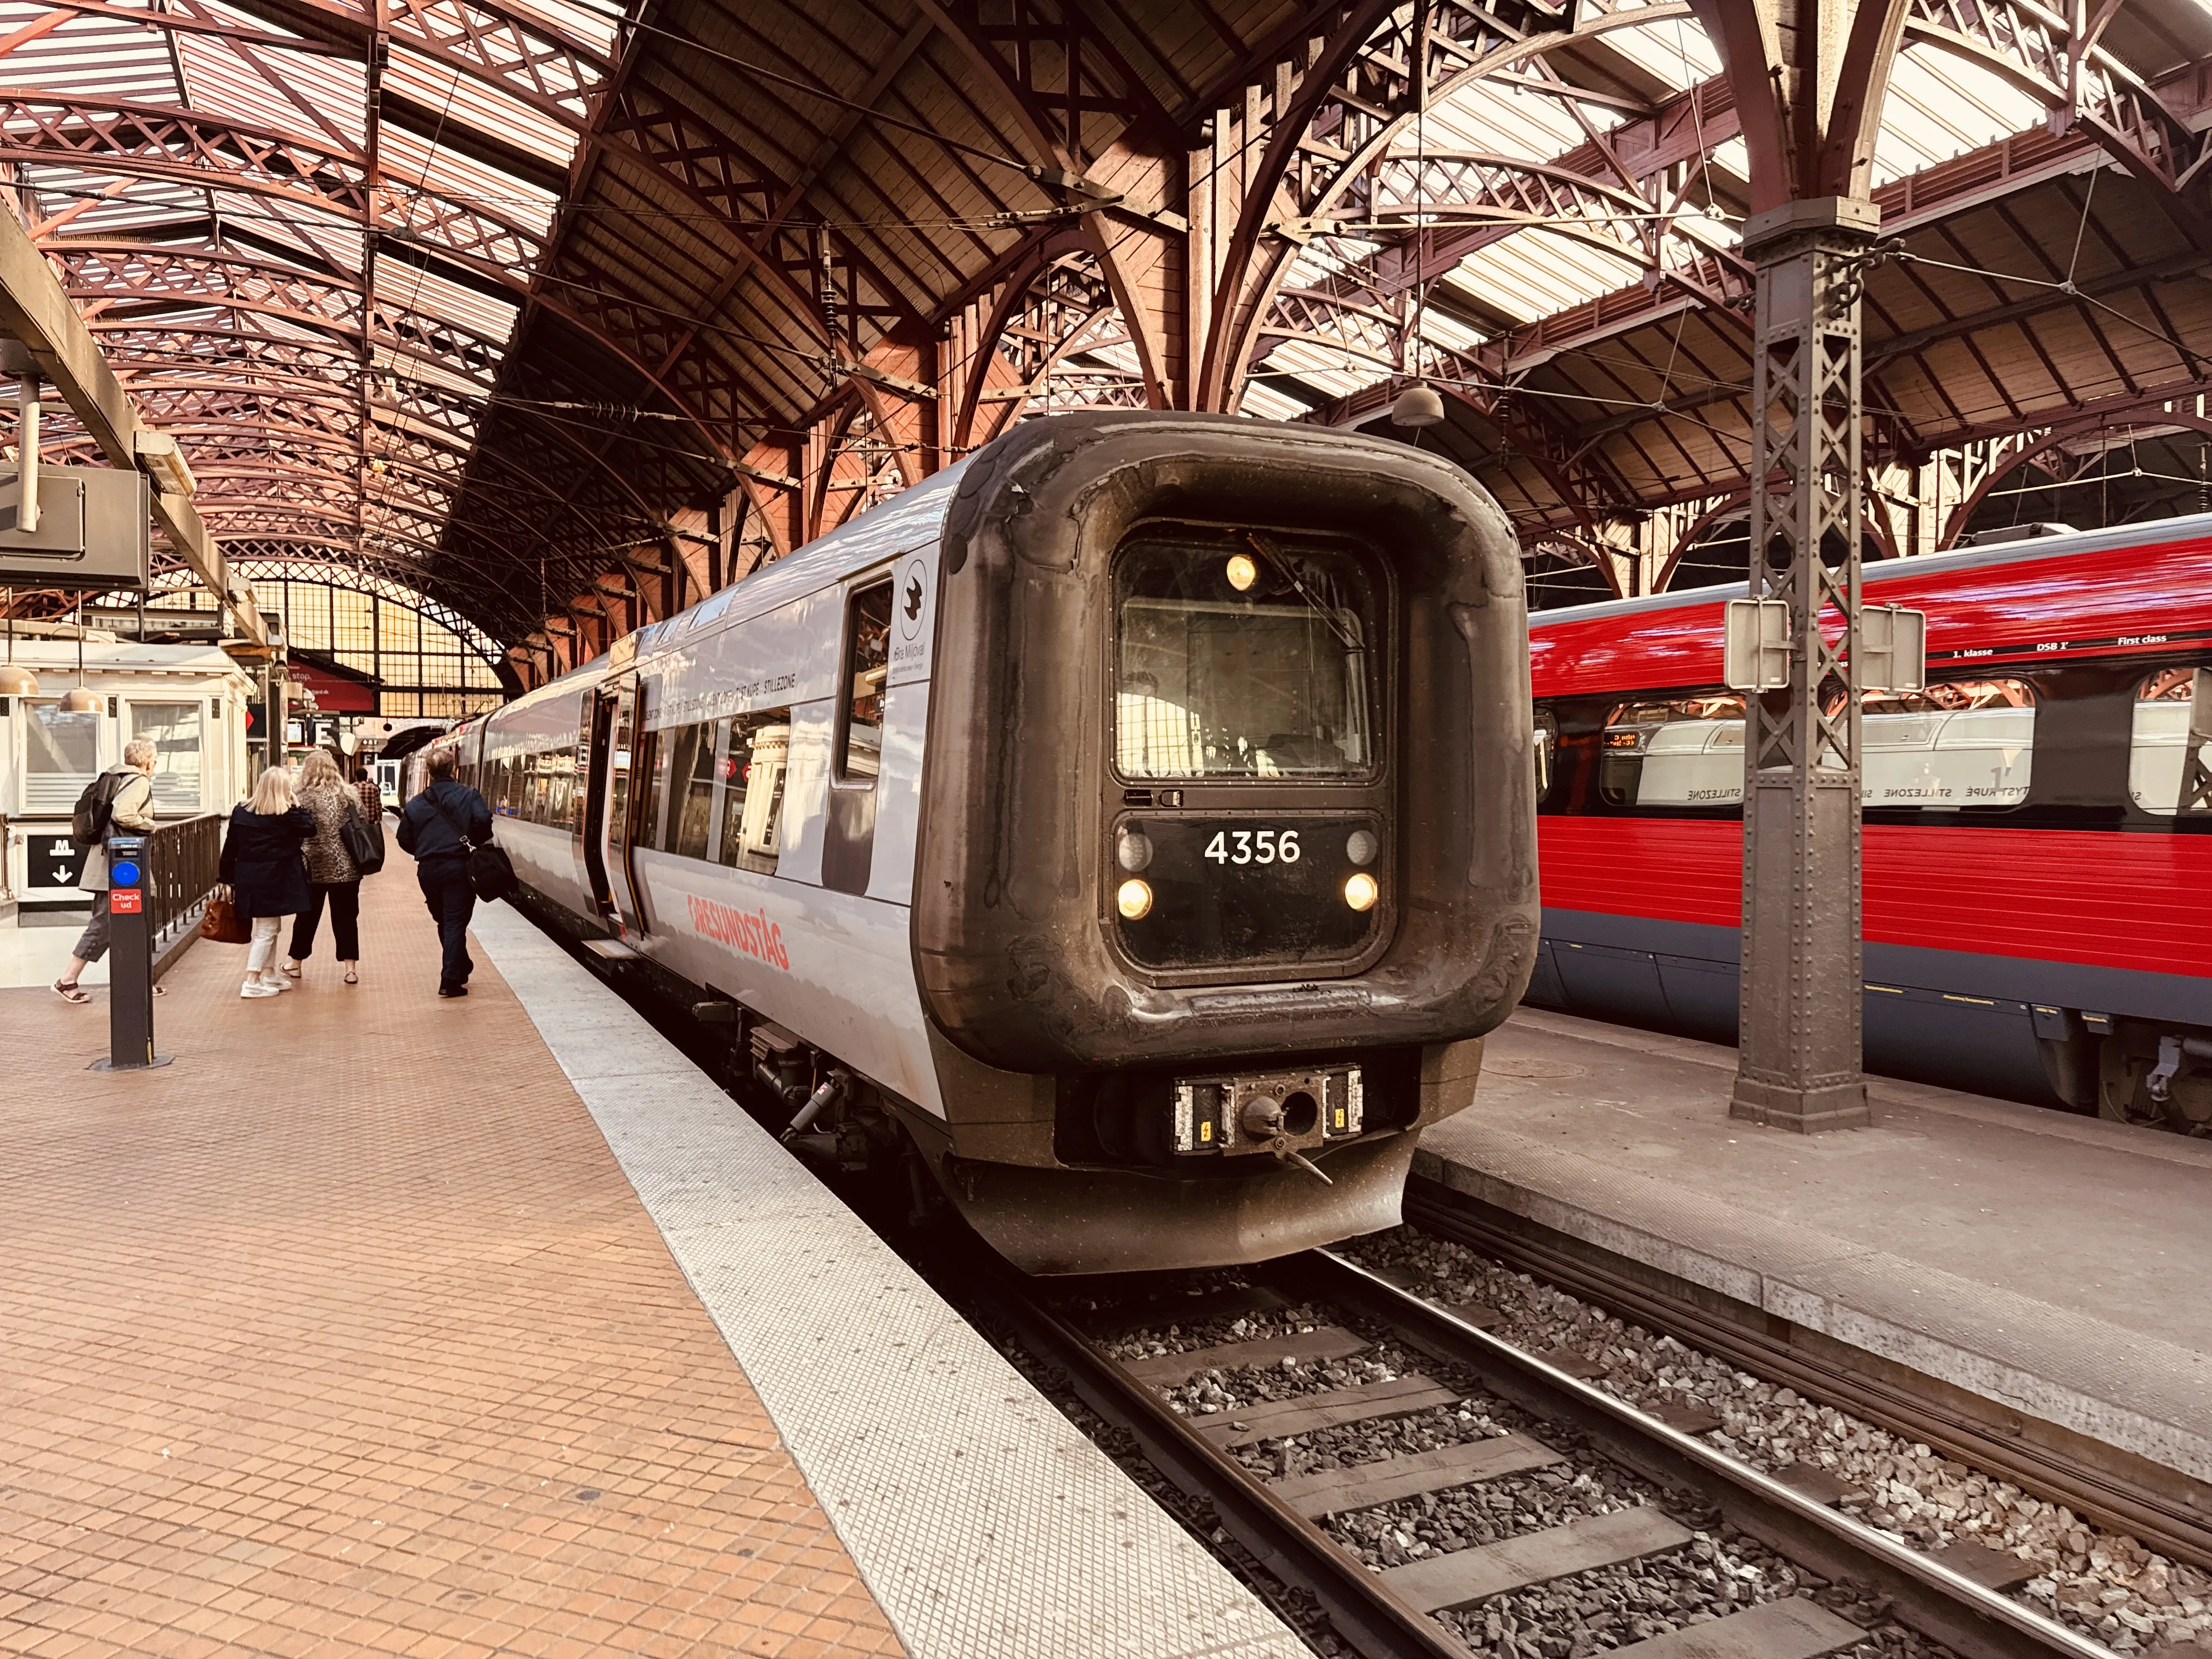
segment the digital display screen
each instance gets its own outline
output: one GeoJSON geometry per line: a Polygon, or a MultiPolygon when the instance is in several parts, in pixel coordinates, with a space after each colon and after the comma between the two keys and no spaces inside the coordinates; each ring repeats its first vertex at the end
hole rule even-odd
{"type": "Polygon", "coordinates": [[[1371,900],[1364,910],[1346,902],[1346,883],[1361,872],[1387,888],[1389,860],[1377,820],[1370,815],[1320,817],[1288,814],[1230,818],[1130,817],[1118,824],[1109,852],[1115,884],[1139,880],[1150,889],[1149,908],[1133,919],[1125,903],[1117,920],[1125,949],[1137,963],[1159,969],[1339,960],[1356,955],[1366,945],[1384,906],[1371,900]]]}

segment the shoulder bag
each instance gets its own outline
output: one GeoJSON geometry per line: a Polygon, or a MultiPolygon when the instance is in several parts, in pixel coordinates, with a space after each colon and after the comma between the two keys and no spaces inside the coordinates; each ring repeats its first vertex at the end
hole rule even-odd
{"type": "Polygon", "coordinates": [[[510,898],[520,885],[509,858],[503,849],[489,841],[479,846],[473,842],[462,825],[456,822],[441,800],[432,793],[433,806],[456,832],[469,856],[469,877],[477,896],[488,902],[510,898]]]}
{"type": "Polygon", "coordinates": [[[199,933],[203,939],[215,942],[230,944],[251,943],[252,929],[249,921],[239,915],[228,887],[221,887],[207,902],[199,933]]]}
{"type": "Polygon", "coordinates": [[[356,866],[358,874],[364,878],[380,872],[385,861],[386,853],[380,822],[371,822],[359,809],[356,799],[356,809],[341,826],[340,839],[356,866]]]}

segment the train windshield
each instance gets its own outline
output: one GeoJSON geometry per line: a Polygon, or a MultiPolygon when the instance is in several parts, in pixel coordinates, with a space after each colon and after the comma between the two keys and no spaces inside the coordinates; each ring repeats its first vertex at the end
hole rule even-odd
{"type": "Polygon", "coordinates": [[[1353,778],[1371,775],[1375,764],[1379,582],[1364,559],[1345,550],[1289,547],[1255,535],[1238,543],[1142,541],[1124,547],[1116,567],[1116,759],[1120,774],[1129,778],[1249,777],[1353,778]]]}

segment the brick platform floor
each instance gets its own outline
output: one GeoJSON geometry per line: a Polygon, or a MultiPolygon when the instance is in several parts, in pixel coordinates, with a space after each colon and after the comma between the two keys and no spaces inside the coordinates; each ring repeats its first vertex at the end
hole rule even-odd
{"type": "Polygon", "coordinates": [[[324,938],[301,988],[276,1000],[238,999],[244,948],[197,944],[172,973],[156,1019],[168,1069],[114,1078],[84,1069],[106,1050],[106,993],[76,1008],[40,990],[0,991],[0,1655],[388,1654],[441,1659],[487,1655],[893,1655],[902,1650],[730,1353],[692,1296],[580,1103],[482,951],[470,999],[435,998],[435,939],[404,858],[364,886],[364,983],[343,987],[324,938]]]}

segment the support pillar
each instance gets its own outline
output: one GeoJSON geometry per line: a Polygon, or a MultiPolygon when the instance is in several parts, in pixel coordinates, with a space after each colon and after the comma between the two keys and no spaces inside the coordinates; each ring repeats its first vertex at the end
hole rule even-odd
{"type": "Polygon", "coordinates": [[[1851,650],[1858,624],[1862,530],[1860,256],[1875,235],[1880,210],[1863,199],[1836,197],[1794,202],[1750,218],[1742,249],[1757,264],[1750,591],[1790,605],[1791,667],[1786,689],[1751,695],[1747,712],[1739,1066],[1730,1116],[1804,1133],[1870,1124],[1862,1063],[1860,707],[1851,650]],[[1832,641],[1820,626],[1824,611],[1841,635],[1832,641]]]}

